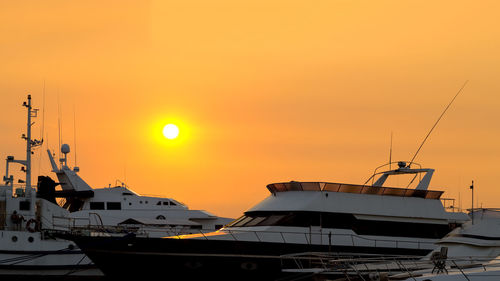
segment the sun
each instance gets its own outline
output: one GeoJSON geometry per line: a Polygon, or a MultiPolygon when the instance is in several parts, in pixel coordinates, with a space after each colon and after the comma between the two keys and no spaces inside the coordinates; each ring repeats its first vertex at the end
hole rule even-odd
{"type": "Polygon", "coordinates": [[[174,139],[178,137],[179,133],[179,129],[176,125],[172,124],[168,124],[164,126],[163,131],[163,135],[168,139],[174,139]]]}

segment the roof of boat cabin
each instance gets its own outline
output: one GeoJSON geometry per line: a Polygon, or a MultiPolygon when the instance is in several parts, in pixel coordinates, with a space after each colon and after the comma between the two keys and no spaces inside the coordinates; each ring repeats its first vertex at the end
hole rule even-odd
{"type": "Polygon", "coordinates": [[[412,189],[406,188],[382,187],[367,185],[359,185],[339,183],[319,182],[300,182],[293,181],[289,182],[268,184],[267,187],[272,194],[279,192],[296,191],[305,191],[338,192],[343,193],[366,194],[405,197],[413,197],[438,200],[444,192],[442,191],[412,189]]]}

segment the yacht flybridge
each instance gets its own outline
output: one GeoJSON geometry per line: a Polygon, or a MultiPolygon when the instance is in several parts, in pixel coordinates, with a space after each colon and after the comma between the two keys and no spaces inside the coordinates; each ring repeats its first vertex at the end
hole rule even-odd
{"type": "Polygon", "coordinates": [[[328,252],[339,256],[374,255],[401,255],[424,256],[435,248],[435,243],[449,232],[470,219],[466,214],[446,210],[440,199],[443,192],[428,189],[434,170],[410,167],[415,163],[398,162],[398,168],[374,174],[380,176],[376,181],[372,177],[373,185],[359,185],[323,182],[295,182],[275,183],[267,185],[270,195],[257,205],[245,212],[243,216],[216,232],[160,238],[147,238],[135,237],[117,238],[78,236],[71,237],[96,263],[109,276],[158,275],[165,271],[190,280],[210,276],[218,279],[273,280],[283,277],[282,266],[284,261],[281,256],[307,252],[328,252]],[[397,175],[412,175],[418,180],[416,189],[387,187],[383,186],[388,178],[397,175]],[[132,268],[144,269],[139,272],[132,268]]]}
{"type": "Polygon", "coordinates": [[[63,145],[60,150],[64,155],[58,168],[49,150],[48,152],[53,171],[59,179],[57,183],[49,177],[39,175],[37,188],[31,185],[32,172],[31,159],[33,148],[42,146],[43,140],[35,140],[31,138],[32,118],[36,117],[38,109],[32,108],[30,95],[24,105],[27,109],[27,133],[22,135],[27,144],[26,159],[20,160],[12,156],[7,156],[5,176],[2,178],[6,185],[0,185],[0,276],[17,277],[55,277],[76,278],[102,276],[102,273],[82,251],[71,241],[56,237],[56,233],[76,228],[91,235],[96,231],[106,230],[106,235],[121,235],[132,232],[143,237],[172,235],[213,231],[232,220],[216,216],[201,210],[191,210],[185,205],[171,198],[142,196],[135,193],[124,184],[116,187],[95,189],[90,186],[77,174],[79,168],[70,169],[67,164],[67,155],[70,151],[69,145],[63,145]],[[15,185],[14,176],[9,174],[9,169],[12,164],[20,164],[26,176],[24,180],[18,180],[23,185],[15,185]],[[55,189],[59,184],[61,189],[55,189]]]}

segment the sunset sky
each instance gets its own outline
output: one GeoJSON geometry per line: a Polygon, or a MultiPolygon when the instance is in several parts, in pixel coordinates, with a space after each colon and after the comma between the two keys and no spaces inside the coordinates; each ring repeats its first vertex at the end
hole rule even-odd
{"type": "MultiPolygon", "coordinates": [[[[43,89],[45,83],[45,145],[35,152],[33,176],[51,173],[45,149],[58,150],[58,111],[61,111],[62,141],[72,147],[69,164],[74,165],[76,132],[76,161],[81,170],[80,174],[93,188],[114,185],[117,179],[125,182],[137,193],[171,197],[185,203],[192,209],[205,209],[218,215],[235,217],[267,196],[266,184],[290,180],[364,183],[376,167],[388,161],[391,137],[393,133],[393,160],[410,160],[435,121],[466,80],[468,84],[438,125],[415,160],[424,166],[436,169],[431,188],[446,191],[444,197],[453,198],[464,208],[470,207],[470,182],[475,181],[477,201],[485,207],[500,207],[500,189],[497,182],[500,168],[500,1],[361,1],[339,0],[317,1],[159,1],[61,1],[0,1],[0,160],[12,155],[25,158],[25,147],[20,135],[25,132],[25,110],[21,105],[29,92],[36,108],[43,108],[43,89]],[[168,123],[179,125],[180,135],[175,141],[162,137],[162,127],[168,123]]],[[[34,136],[40,139],[42,119],[41,110],[34,127],[34,136]]]]}

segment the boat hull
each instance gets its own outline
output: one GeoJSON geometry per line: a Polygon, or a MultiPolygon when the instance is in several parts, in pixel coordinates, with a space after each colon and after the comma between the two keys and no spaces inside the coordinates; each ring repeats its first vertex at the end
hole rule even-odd
{"type": "Polygon", "coordinates": [[[48,278],[52,279],[58,277],[65,279],[91,279],[103,277],[103,274],[91,260],[77,247],[70,241],[53,237],[44,236],[40,232],[32,233],[25,231],[0,231],[0,279],[8,277],[9,280],[14,279],[24,279],[29,280],[41,278],[48,278]]]}
{"type": "Polygon", "coordinates": [[[413,255],[420,256],[427,254],[430,250],[416,249],[361,247],[337,246],[243,241],[187,239],[120,237],[95,237],[81,236],[72,238],[78,245],[96,264],[108,277],[138,277],[167,275],[185,278],[187,280],[196,280],[209,277],[225,280],[274,280],[285,277],[290,274],[282,272],[282,268],[294,260],[282,257],[294,253],[315,252],[329,252],[352,256],[367,254],[413,255]]]}

